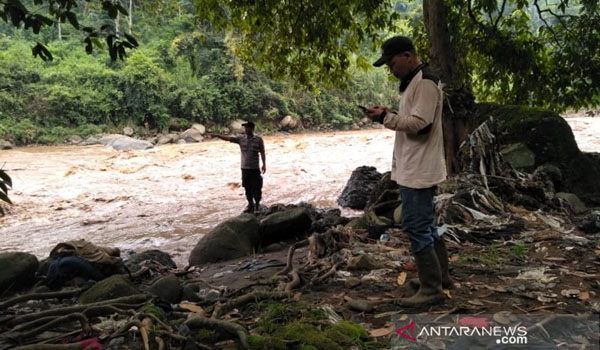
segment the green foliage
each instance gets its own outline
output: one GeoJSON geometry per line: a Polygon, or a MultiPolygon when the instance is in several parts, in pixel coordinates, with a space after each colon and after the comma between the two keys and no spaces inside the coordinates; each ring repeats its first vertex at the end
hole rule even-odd
{"type": "Polygon", "coordinates": [[[518,242],[518,243],[510,248],[511,253],[515,258],[520,260],[524,258],[527,251],[527,247],[525,243],[523,242],[518,242]]]}
{"type": "Polygon", "coordinates": [[[202,20],[208,21],[216,28],[236,33],[235,37],[231,36],[228,44],[244,61],[255,63],[273,77],[293,77],[295,84],[317,88],[316,82],[324,82],[328,84],[345,85],[350,77],[348,72],[352,64],[357,58],[352,56],[357,53],[359,60],[364,57],[360,50],[362,43],[376,41],[380,31],[392,28],[398,16],[396,12],[390,11],[393,2],[386,0],[363,0],[347,1],[342,5],[336,2],[268,1],[255,2],[239,1],[195,0],[197,16],[202,20]]]}
{"type": "MultiPolygon", "coordinates": [[[[0,19],[19,29],[22,25],[25,30],[30,30],[36,35],[40,34],[43,28],[61,24],[67,23],[83,37],[86,53],[91,54],[94,47],[102,47],[99,38],[105,39],[111,60],[122,59],[126,56],[126,49],[133,49],[139,45],[137,41],[131,34],[115,31],[116,26],[105,24],[96,27],[80,25],[79,17],[82,13],[77,10],[77,5],[84,1],[70,0],[37,0],[33,1],[9,0],[0,0],[0,19]]],[[[102,12],[108,15],[111,20],[118,21],[119,13],[128,16],[127,10],[122,6],[120,1],[102,0],[86,0],[84,8],[102,8],[102,12]]],[[[45,61],[52,61],[54,57],[44,44],[37,41],[31,50],[34,57],[39,57],[45,61]]]]}

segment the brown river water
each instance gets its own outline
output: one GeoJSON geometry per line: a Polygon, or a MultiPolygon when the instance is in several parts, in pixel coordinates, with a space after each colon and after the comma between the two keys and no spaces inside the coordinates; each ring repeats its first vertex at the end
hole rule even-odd
{"type": "MultiPolygon", "coordinates": [[[[185,266],[190,252],[198,240],[213,227],[225,219],[239,214],[245,206],[245,197],[240,182],[240,154],[238,145],[218,140],[211,140],[200,143],[180,145],[166,145],[144,151],[118,151],[102,146],[23,147],[0,152],[0,165],[12,176],[14,188],[8,193],[14,204],[5,217],[0,217],[0,251],[28,251],[43,259],[58,242],[82,238],[100,245],[115,246],[125,250],[161,249],[170,253],[179,266],[185,266]]],[[[357,131],[266,136],[267,171],[264,177],[263,204],[308,202],[318,207],[337,207],[336,201],[352,171],[360,165],[374,166],[382,173],[391,168],[393,132],[379,129],[357,131]]],[[[600,118],[568,118],[580,148],[589,152],[600,152],[600,118]]],[[[361,213],[345,209],[344,215],[353,216],[361,213]]]]}
{"type": "MultiPolygon", "coordinates": [[[[58,242],[82,238],[100,245],[115,246],[125,250],[161,249],[170,253],[179,266],[185,266],[190,251],[203,234],[225,219],[239,214],[245,206],[244,190],[240,185],[240,153],[238,145],[218,140],[210,140],[201,143],[180,145],[171,144],[144,151],[117,151],[104,146],[23,147],[0,152],[0,163],[13,179],[13,190],[8,193],[14,204],[5,217],[0,217],[0,251],[28,251],[43,259],[58,242]]],[[[353,169],[362,165],[374,166],[381,172],[389,171],[391,164],[393,131],[372,129],[358,131],[266,136],[267,171],[264,177],[263,204],[308,202],[319,207],[337,207],[336,201],[353,169]]],[[[344,211],[347,216],[359,215],[358,212],[344,211]]]]}

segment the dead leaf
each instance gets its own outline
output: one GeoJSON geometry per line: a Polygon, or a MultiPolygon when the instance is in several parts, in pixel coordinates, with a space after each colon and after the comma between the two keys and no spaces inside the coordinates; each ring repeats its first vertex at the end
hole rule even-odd
{"type": "Polygon", "coordinates": [[[588,300],[590,297],[590,293],[588,292],[581,292],[580,294],[579,292],[578,298],[581,300],[588,300]]]}
{"type": "Polygon", "coordinates": [[[403,272],[400,273],[397,278],[397,283],[399,286],[403,286],[405,284],[407,276],[407,273],[403,271],[403,272]]]}
{"type": "Polygon", "coordinates": [[[179,307],[182,307],[180,308],[196,313],[202,313],[204,312],[203,308],[195,304],[187,302],[183,302],[179,304],[179,307]]]}
{"type": "Polygon", "coordinates": [[[189,174],[184,174],[181,176],[184,180],[188,181],[186,180],[191,180],[195,179],[194,176],[193,176],[189,174]]]}
{"type": "Polygon", "coordinates": [[[450,299],[452,298],[451,295],[451,293],[449,289],[443,289],[443,293],[450,299]]]}
{"type": "Polygon", "coordinates": [[[482,306],[486,305],[484,303],[476,299],[472,299],[474,300],[470,300],[467,302],[473,305],[482,306]]]}
{"type": "Polygon", "coordinates": [[[389,327],[385,327],[371,330],[370,332],[370,336],[375,338],[380,337],[386,336],[390,334],[394,331],[394,327],[393,325],[389,327]]]}

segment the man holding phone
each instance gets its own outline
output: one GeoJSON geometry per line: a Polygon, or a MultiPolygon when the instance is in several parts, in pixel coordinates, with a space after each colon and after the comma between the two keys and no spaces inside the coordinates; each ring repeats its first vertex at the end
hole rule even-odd
{"type": "Polygon", "coordinates": [[[382,46],[382,55],[373,65],[377,67],[385,64],[393,75],[401,81],[400,86],[401,100],[397,112],[386,106],[376,105],[366,109],[365,113],[371,120],[381,123],[387,128],[396,131],[391,175],[391,179],[400,185],[402,205],[402,224],[404,232],[408,235],[417,268],[419,290],[413,297],[400,299],[401,304],[411,306],[440,303],[445,299],[442,288],[450,288],[452,284],[448,272],[448,258],[444,239],[438,235],[435,221],[433,200],[437,184],[445,180],[447,175],[444,154],[442,127],[443,94],[439,78],[427,66],[418,59],[413,43],[408,37],[396,36],[385,41],[382,46]]]}

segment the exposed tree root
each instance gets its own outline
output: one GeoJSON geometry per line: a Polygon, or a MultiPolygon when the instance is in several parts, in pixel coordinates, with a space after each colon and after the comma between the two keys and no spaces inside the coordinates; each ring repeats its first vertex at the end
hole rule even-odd
{"type": "Polygon", "coordinates": [[[293,269],[291,273],[290,273],[292,276],[292,281],[287,284],[286,283],[285,289],[284,287],[285,292],[290,292],[301,284],[301,280],[298,272],[297,269],[293,269]]]}
{"type": "Polygon", "coordinates": [[[67,307],[47,310],[43,311],[15,317],[7,322],[11,325],[15,325],[49,316],[54,316],[67,315],[73,313],[79,313],[84,311],[87,309],[98,306],[104,306],[114,304],[114,305],[122,303],[126,304],[131,303],[138,303],[147,301],[149,297],[139,294],[137,295],[118,298],[85,305],[78,305],[67,307]]]}
{"type": "Polygon", "coordinates": [[[314,278],[313,278],[311,282],[315,284],[321,283],[323,281],[328,278],[336,274],[338,268],[341,263],[335,263],[337,264],[333,264],[330,270],[321,276],[317,276],[314,278]]]}
{"type": "Polygon", "coordinates": [[[216,304],[214,310],[211,317],[213,319],[218,318],[229,311],[233,309],[254,301],[267,300],[278,299],[282,299],[290,296],[290,294],[286,292],[274,292],[256,291],[241,296],[230,301],[224,304],[216,304]]]}
{"type": "Polygon", "coordinates": [[[126,333],[133,327],[137,327],[141,335],[142,341],[144,345],[145,350],[149,350],[148,332],[144,325],[141,321],[137,320],[131,320],[126,324],[122,327],[116,331],[109,337],[110,339],[115,338],[122,335],[126,333]]]}
{"type": "Polygon", "coordinates": [[[289,249],[288,251],[286,267],[282,270],[275,274],[278,275],[286,275],[293,270],[293,257],[294,253],[297,248],[302,247],[308,245],[309,241],[310,240],[306,239],[299,242],[294,243],[289,249]]]}
{"type": "Polygon", "coordinates": [[[220,320],[203,317],[195,317],[183,323],[192,329],[197,328],[207,328],[221,330],[237,336],[240,344],[244,349],[250,349],[247,339],[247,333],[246,329],[242,326],[236,323],[220,320]]]}
{"type": "Polygon", "coordinates": [[[14,350],[82,350],[82,347],[80,343],[73,343],[69,344],[36,344],[21,346],[12,349],[14,350]]]}
{"type": "Polygon", "coordinates": [[[165,348],[165,344],[164,340],[160,337],[156,336],[154,339],[158,345],[158,350],[164,350],[165,348]]]}
{"type": "Polygon", "coordinates": [[[5,309],[11,306],[19,303],[23,301],[35,300],[56,299],[68,298],[80,294],[87,289],[76,289],[78,290],[61,291],[57,292],[39,293],[34,293],[22,295],[15,297],[0,303],[0,309],[5,309]]]}
{"type": "Polygon", "coordinates": [[[45,324],[44,325],[26,332],[22,332],[22,333],[18,335],[21,339],[26,339],[34,337],[57,326],[63,325],[64,323],[76,320],[80,322],[83,333],[88,334],[91,330],[88,319],[86,316],[81,313],[72,313],[72,314],[57,318],[56,319],[45,324]]]}

